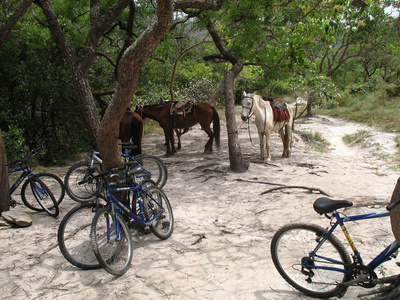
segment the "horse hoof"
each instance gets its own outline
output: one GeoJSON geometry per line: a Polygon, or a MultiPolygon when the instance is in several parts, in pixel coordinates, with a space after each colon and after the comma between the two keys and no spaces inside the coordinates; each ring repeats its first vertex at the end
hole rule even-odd
{"type": "Polygon", "coordinates": [[[173,156],[175,154],[171,153],[168,153],[168,152],[164,155],[167,157],[173,156]]]}

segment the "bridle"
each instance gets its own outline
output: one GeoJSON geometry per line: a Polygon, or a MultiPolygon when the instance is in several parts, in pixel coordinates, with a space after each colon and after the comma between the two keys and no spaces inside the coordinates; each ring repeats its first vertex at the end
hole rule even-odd
{"type": "Polygon", "coordinates": [[[253,97],[249,97],[247,96],[243,98],[243,100],[247,98],[251,99],[251,103],[250,107],[247,107],[242,105],[243,108],[249,109],[248,115],[248,119],[247,117],[248,121],[253,114],[252,111],[254,104],[254,99],[253,97]]]}
{"type": "MultiPolygon", "coordinates": [[[[254,104],[254,99],[255,98],[246,96],[242,99],[248,98],[251,99],[251,103],[250,107],[247,107],[242,105],[242,109],[243,108],[249,109],[247,120],[248,126],[247,126],[248,128],[249,138],[252,145],[252,146],[256,146],[253,143],[251,136],[250,129],[250,119],[254,113],[252,113],[253,108],[254,104]]],[[[243,125],[245,121],[246,122],[245,120],[243,123],[243,125]]]]}

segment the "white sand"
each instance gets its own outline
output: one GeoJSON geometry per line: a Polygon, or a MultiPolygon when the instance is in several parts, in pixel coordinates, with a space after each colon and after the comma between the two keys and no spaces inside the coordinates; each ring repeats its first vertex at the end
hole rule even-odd
{"type": "MultiPolygon", "coordinates": [[[[126,274],[118,278],[102,270],[84,271],[69,264],[60,253],[57,243],[57,229],[62,218],[76,203],[66,196],[61,206],[60,216],[56,220],[43,213],[34,213],[20,204],[15,209],[32,213],[33,225],[27,228],[0,229],[0,298],[5,299],[235,299],[308,299],[285,283],[273,266],[269,249],[272,236],[277,229],[289,222],[309,222],[327,226],[327,219],[316,214],[312,208],[313,201],[323,195],[304,189],[285,189],[260,195],[260,193],[276,186],[271,184],[317,188],[331,195],[336,199],[346,198],[354,201],[355,205],[347,214],[369,213],[383,210],[389,201],[399,175],[389,167],[393,165],[384,157],[393,153],[395,134],[377,134],[373,136],[369,147],[348,147],[341,140],[343,135],[366,129],[373,133],[374,129],[337,119],[321,117],[313,118],[302,124],[295,124],[297,130],[319,131],[331,144],[332,151],[321,154],[311,149],[295,134],[291,159],[281,158],[282,144],[276,132],[272,138],[272,164],[259,163],[258,137],[255,126],[251,124],[251,137],[255,147],[251,144],[246,124],[239,129],[242,154],[251,161],[248,172],[240,174],[229,171],[229,165],[226,127],[221,123],[221,151],[208,155],[202,155],[207,138],[198,125],[182,137],[182,149],[177,155],[167,158],[163,156],[165,152],[163,136],[144,136],[144,152],[161,157],[168,166],[169,178],[164,189],[173,207],[175,226],[173,235],[167,241],[161,241],[151,234],[135,238],[136,244],[132,266],[126,274]],[[240,179],[254,182],[236,181],[240,179]]],[[[365,259],[372,250],[375,254],[394,239],[390,229],[389,218],[381,218],[372,222],[360,222],[348,228],[365,259]]],[[[361,292],[368,291],[359,287],[351,287],[343,299],[353,299],[361,292]]],[[[385,264],[383,270],[387,275],[399,273],[393,261],[385,264]]],[[[58,172],[63,178],[67,168],[62,168],[58,172]]],[[[343,235],[337,231],[337,236],[343,241],[343,235]]]]}

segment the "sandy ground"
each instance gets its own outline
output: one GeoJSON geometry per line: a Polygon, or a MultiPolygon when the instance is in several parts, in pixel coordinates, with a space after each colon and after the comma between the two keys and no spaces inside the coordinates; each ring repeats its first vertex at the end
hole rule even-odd
{"type": "MultiPolygon", "coordinates": [[[[286,223],[299,221],[327,225],[327,219],[316,214],[312,208],[313,201],[322,195],[316,191],[312,192],[308,189],[288,188],[259,195],[265,191],[278,185],[299,186],[319,189],[337,199],[350,199],[356,204],[347,214],[369,213],[383,210],[388,203],[399,175],[394,170],[388,157],[395,152],[395,135],[378,133],[372,128],[338,119],[319,117],[296,123],[295,130],[318,131],[331,143],[331,150],[326,153],[315,152],[295,133],[291,158],[281,158],[282,146],[277,132],[272,135],[272,164],[259,163],[258,138],[255,125],[251,124],[251,143],[246,123],[240,127],[239,133],[242,152],[251,162],[248,172],[240,174],[230,171],[228,155],[226,127],[222,124],[222,136],[221,150],[210,155],[202,155],[207,138],[198,126],[182,137],[183,148],[176,156],[164,158],[163,136],[144,136],[144,152],[162,157],[168,167],[169,179],[164,189],[172,204],[175,218],[174,234],[167,241],[161,241],[151,234],[135,238],[134,260],[128,272],[121,277],[115,277],[102,270],[86,271],[78,269],[67,262],[59,251],[56,237],[58,226],[62,218],[76,203],[66,196],[62,204],[60,215],[56,220],[42,213],[33,213],[20,204],[15,209],[31,213],[34,225],[27,228],[10,228],[0,230],[0,298],[5,299],[234,299],[309,299],[285,283],[273,266],[269,249],[271,239],[275,231],[286,223]],[[373,134],[367,147],[348,147],[342,141],[342,136],[366,129],[373,134]]],[[[372,252],[376,254],[394,239],[390,229],[389,218],[380,218],[373,222],[364,221],[347,227],[365,258],[372,252]]],[[[398,270],[393,261],[385,264],[377,273],[396,274],[398,270]]],[[[366,290],[359,287],[351,287],[343,299],[353,299],[366,290]]],[[[54,170],[63,178],[67,168],[54,170]]],[[[339,231],[337,237],[344,239],[339,231]]]]}

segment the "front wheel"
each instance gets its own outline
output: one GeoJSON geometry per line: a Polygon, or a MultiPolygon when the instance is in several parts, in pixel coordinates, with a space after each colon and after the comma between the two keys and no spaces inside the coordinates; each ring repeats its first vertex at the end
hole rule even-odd
{"type": "Polygon", "coordinates": [[[150,225],[149,227],[153,234],[160,239],[166,239],[170,237],[173,231],[174,225],[174,221],[172,209],[169,201],[165,193],[159,187],[155,186],[149,186],[144,190],[148,193],[146,194],[141,193],[143,198],[143,210],[147,221],[150,225]]]}
{"type": "Polygon", "coordinates": [[[77,163],[70,167],[65,176],[64,183],[67,194],[74,200],[78,202],[89,202],[95,199],[96,183],[92,178],[94,176],[99,174],[98,169],[99,171],[98,164],[96,164],[95,168],[90,168],[87,161],[82,161],[77,163]]]}
{"type": "Polygon", "coordinates": [[[127,225],[120,214],[115,214],[112,205],[98,210],[95,215],[92,222],[90,235],[92,247],[97,260],[104,269],[111,274],[119,276],[128,271],[132,260],[133,242],[127,225]]]}
{"type": "Polygon", "coordinates": [[[276,232],[271,243],[271,254],[274,265],[282,277],[291,285],[298,290],[312,297],[320,298],[341,297],[346,293],[347,288],[339,284],[344,282],[350,280],[350,274],[338,271],[313,268],[318,267],[334,268],[342,270],[347,270],[351,264],[351,259],[343,245],[335,236],[331,235],[321,246],[314,257],[309,258],[310,253],[314,250],[325,231],[322,227],[316,225],[300,224],[290,224],[283,227],[276,232]]]}
{"type": "Polygon", "coordinates": [[[59,248],[64,257],[72,264],[82,269],[88,270],[102,268],[95,256],[91,246],[90,231],[93,218],[97,209],[102,206],[94,202],[89,202],[87,203],[83,203],[73,208],[65,215],[60,223],[57,236],[59,248]]]}
{"type": "Polygon", "coordinates": [[[45,211],[47,213],[51,216],[56,217],[59,215],[59,207],[56,200],[54,196],[50,190],[43,181],[42,181],[37,177],[33,176],[28,178],[23,185],[21,189],[21,196],[22,200],[25,205],[33,210],[41,212],[45,211]],[[41,208],[38,208],[38,206],[31,205],[35,199],[41,208]]]}

